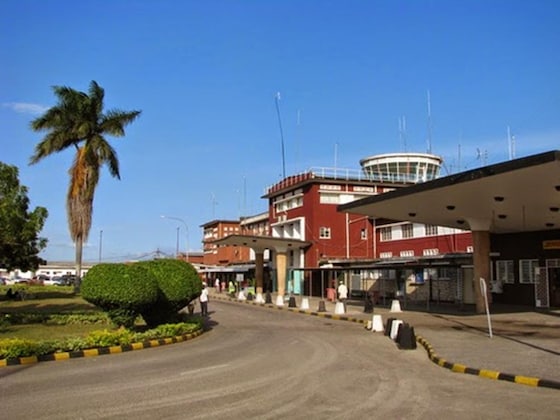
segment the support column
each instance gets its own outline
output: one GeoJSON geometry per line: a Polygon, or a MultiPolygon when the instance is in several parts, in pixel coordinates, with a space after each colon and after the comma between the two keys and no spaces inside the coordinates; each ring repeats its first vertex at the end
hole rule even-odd
{"type": "Polygon", "coordinates": [[[264,262],[264,251],[259,250],[259,251],[255,250],[255,268],[256,294],[263,294],[263,282],[264,262]]]}
{"type": "Polygon", "coordinates": [[[487,285],[487,290],[488,302],[491,303],[490,282],[490,235],[488,231],[472,231],[473,243],[474,251],[473,256],[474,270],[474,284],[476,304],[476,313],[485,313],[485,303],[480,286],[480,278],[484,278],[487,285]]]}
{"type": "Polygon", "coordinates": [[[277,282],[277,294],[283,298],[284,294],[285,294],[286,278],[287,258],[287,254],[285,250],[277,250],[276,255],[277,282]]]}

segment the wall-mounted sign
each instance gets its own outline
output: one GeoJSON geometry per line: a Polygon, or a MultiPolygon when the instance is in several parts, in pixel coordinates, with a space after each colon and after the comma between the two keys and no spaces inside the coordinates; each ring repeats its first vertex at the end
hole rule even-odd
{"type": "Polygon", "coordinates": [[[543,249],[547,250],[556,249],[560,249],[560,239],[558,240],[547,240],[543,241],[543,249]]]}

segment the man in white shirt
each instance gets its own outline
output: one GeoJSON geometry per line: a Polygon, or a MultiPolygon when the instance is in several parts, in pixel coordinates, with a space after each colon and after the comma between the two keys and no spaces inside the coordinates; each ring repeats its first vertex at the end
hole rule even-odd
{"type": "Polygon", "coordinates": [[[338,300],[344,304],[344,310],[346,313],[346,301],[348,297],[348,289],[346,285],[345,285],[343,281],[340,281],[337,291],[338,293],[338,300]]]}
{"type": "Polygon", "coordinates": [[[199,299],[201,307],[201,315],[203,316],[207,316],[208,314],[208,291],[206,283],[202,283],[202,290],[199,299]]]}

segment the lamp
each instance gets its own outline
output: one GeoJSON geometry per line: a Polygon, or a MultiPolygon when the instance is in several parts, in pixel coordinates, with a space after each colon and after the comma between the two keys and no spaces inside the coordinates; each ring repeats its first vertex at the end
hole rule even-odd
{"type": "Polygon", "coordinates": [[[161,215],[161,218],[169,219],[178,221],[184,224],[186,235],[186,252],[185,256],[187,263],[189,260],[189,231],[187,223],[182,219],[177,217],[171,216],[161,215]]]}

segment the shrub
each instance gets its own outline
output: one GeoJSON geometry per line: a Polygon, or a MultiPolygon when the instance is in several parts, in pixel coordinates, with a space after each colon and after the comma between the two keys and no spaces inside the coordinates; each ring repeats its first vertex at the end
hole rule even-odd
{"type": "Polygon", "coordinates": [[[170,324],[158,326],[157,328],[143,332],[134,332],[124,328],[120,328],[117,330],[104,330],[92,332],[85,337],[73,337],[62,340],[51,340],[44,341],[26,340],[14,338],[6,339],[0,339],[0,359],[12,359],[20,357],[45,355],[60,352],[70,352],[93,348],[129,345],[136,342],[141,342],[149,340],[180,336],[186,334],[191,333],[202,328],[202,321],[199,319],[188,323],[170,324]]]}
{"type": "Polygon", "coordinates": [[[195,268],[187,262],[175,259],[161,259],[136,263],[150,271],[157,281],[159,291],[157,300],[152,304],[142,310],[142,315],[147,325],[151,327],[166,323],[173,323],[178,321],[178,311],[186,306],[200,295],[201,289],[201,281],[195,268]]]}
{"type": "Polygon", "coordinates": [[[105,264],[94,265],[84,277],[81,286],[81,294],[84,299],[106,311],[112,322],[118,326],[132,327],[137,316],[147,307],[153,304],[158,299],[158,285],[154,277],[149,271],[139,264],[105,264]]]}

